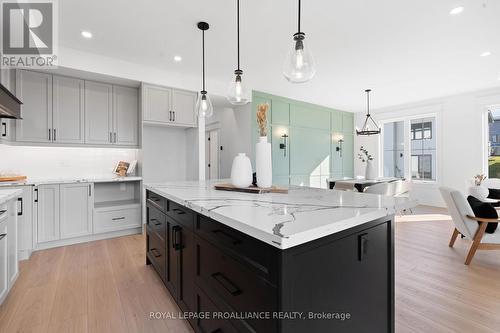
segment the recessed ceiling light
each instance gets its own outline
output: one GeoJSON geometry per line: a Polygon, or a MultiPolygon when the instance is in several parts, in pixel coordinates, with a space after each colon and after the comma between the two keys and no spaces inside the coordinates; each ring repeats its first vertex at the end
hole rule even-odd
{"type": "Polygon", "coordinates": [[[464,7],[462,6],[461,6],[453,8],[450,12],[450,15],[456,15],[462,13],[464,11],[464,7]]]}
{"type": "Polygon", "coordinates": [[[491,52],[487,51],[484,52],[479,55],[482,57],[486,57],[491,55],[491,52]]]}
{"type": "Polygon", "coordinates": [[[89,39],[93,37],[93,34],[89,31],[84,31],[86,30],[82,31],[81,32],[82,37],[89,39]]]}
{"type": "Polygon", "coordinates": [[[178,62],[182,61],[182,57],[178,55],[177,55],[173,57],[174,61],[178,62]]]}

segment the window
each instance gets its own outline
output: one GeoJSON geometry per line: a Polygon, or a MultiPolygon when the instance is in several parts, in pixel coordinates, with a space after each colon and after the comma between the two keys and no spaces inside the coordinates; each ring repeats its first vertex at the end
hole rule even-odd
{"type": "MultiPolygon", "coordinates": [[[[411,118],[385,123],[383,127],[382,145],[383,153],[383,177],[403,177],[410,178],[417,181],[436,181],[436,164],[437,159],[436,152],[436,116],[429,116],[420,118],[411,118]]],[[[500,130],[496,139],[500,140],[500,130]]]]}
{"type": "Polygon", "coordinates": [[[488,112],[488,136],[489,140],[488,145],[488,178],[500,178],[500,107],[490,109],[488,112]]]}

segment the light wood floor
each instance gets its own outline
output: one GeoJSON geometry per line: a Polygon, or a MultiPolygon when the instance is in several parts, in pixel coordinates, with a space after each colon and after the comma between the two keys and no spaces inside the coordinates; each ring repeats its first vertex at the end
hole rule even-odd
{"type": "MultiPolygon", "coordinates": [[[[169,333],[192,332],[188,324],[181,320],[149,320],[149,311],[180,311],[151,267],[144,265],[144,237],[140,235],[119,238],[35,252],[30,260],[22,263],[20,276],[9,296],[0,309],[0,332],[165,332],[169,333]]],[[[471,265],[467,268],[463,263],[467,252],[466,241],[458,239],[454,250],[446,246],[453,230],[451,221],[444,210],[425,208],[416,209],[415,214],[399,218],[396,227],[396,332],[465,332],[500,332],[500,251],[478,251],[471,265]]]]}

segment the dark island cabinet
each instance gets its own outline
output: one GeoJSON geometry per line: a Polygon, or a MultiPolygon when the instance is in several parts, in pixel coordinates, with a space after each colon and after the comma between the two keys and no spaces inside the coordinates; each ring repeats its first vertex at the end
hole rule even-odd
{"type": "Polygon", "coordinates": [[[149,191],[147,195],[147,264],[152,264],[182,310],[195,312],[199,315],[189,321],[196,332],[209,333],[257,332],[262,333],[321,333],[326,332],[379,333],[394,333],[394,279],[393,220],[391,216],[373,221],[288,249],[280,249],[249,236],[149,191]]]}

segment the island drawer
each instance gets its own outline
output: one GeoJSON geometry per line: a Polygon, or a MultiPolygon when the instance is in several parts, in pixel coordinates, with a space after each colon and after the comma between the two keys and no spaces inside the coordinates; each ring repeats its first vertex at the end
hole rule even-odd
{"type": "Polygon", "coordinates": [[[199,314],[204,313],[208,314],[207,318],[198,318],[195,322],[196,327],[199,332],[207,333],[211,333],[215,332],[220,333],[236,333],[238,332],[231,324],[228,320],[223,319],[220,315],[222,313],[207,295],[197,287],[195,288],[195,292],[196,312],[199,314]]]}
{"type": "Polygon", "coordinates": [[[166,272],[166,247],[165,242],[158,237],[155,233],[148,233],[146,238],[147,242],[147,257],[152,264],[155,269],[163,280],[165,280],[166,272]]]}
{"type": "Polygon", "coordinates": [[[146,195],[147,199],[147,202],[158,208],[158,209],[162,211],[166,211],[166,202],[167,200],[161,196],[155,193],[148,190],[146,195]]]}
{"type": "Polygon", "coordinates": [[[263,277],[274,285],[277,285],[279,264],[279,250],[265,243],[204,216],[198,215],[195,231],[201,237],[229,251],[234,256],[255,272],[263,277]]]}
{"type": "MultiPolygon", "coordinates": [[[[216,294],[223,301],[222,303],[228,305],[232,311],[249,313],[254,312],[272,312],[277,310],[278,298],[277,288],[256,274],[246,266],[237,261],[203,239],[196,237],[196,283],[205,290],[209,290],[216,294]]],[[[257,332],[274,332],[277,325],[275,320],[263,320],[254,319],[245,321],[257,332]]]]}
{"type": "Polygon", "coordinates": [[[167,209],[167,215],[175,219],[176,221],[192,230],[193,229],[194,219],[195,213],[191,210],[175,202],[168,200],[167,209]]]}
{"type": "Polygon", "coordinates": [[[166,236],[166,216],[160,211],[152,205],[148,204],[147,207],[147,224],[150,230],[155,233],[165,242],[166,236]]]}

